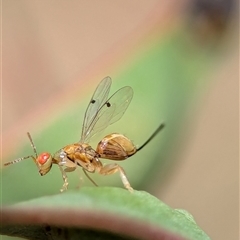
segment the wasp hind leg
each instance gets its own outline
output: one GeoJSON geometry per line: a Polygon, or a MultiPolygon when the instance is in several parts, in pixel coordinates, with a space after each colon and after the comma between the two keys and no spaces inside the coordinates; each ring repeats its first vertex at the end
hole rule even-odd
{"type": "Polygon", "coordinates": [[[133,189],[130,184],[128,180],[125,172],[123,168],[117,164],[115,163],[111,163],[113,164],[108,164],[102,167],[98,170],[99,172],[99,174],[106,175],[115,174],[113,173],[119,172],[121,180],[122,180],[122,182],[126,189],[130,191],[131,192],[133,192],[133,189]]]}

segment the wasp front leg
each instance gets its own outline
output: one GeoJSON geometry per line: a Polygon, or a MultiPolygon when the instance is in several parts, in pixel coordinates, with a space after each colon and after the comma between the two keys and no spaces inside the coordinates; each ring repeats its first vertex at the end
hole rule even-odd
{"type": "Polygon", "coordinates": [[[98,172],[103,175],[108,175],[116,173],[118,171],[119,173],[124,186],[125,186],[125,188],[131,192],[133,192],[133,189],[130,184],[125,173],[124,169],[117,164],[115,163],[111,163],[113,164],[108,164],[100,168],[99,168],[98,172]]]}
{"type": "Polygon", "coordinates": [[[60,170],[62,174],[62,176],[64,183],[61,189],[60,188],[60,192],[66,191],[68,188],[68,183],[69,185],[68,180],[66,173],[60,165],[58,165],[60,170]]]}
{"type": "Polygon", "coordinates": [[[69,160],[63,160],[65,161],[61,160],[63,161],[58,162],[60,161],[54,161],[54,163],[56,163],[58,165],[61,172],[64,183],[61,189],[59,190],[62,192],[67,190],[68,188],[68,178],[66,172],[71,172],[75,170],[77,166],[76,163],[73,162],[69,160]],[[64,167],[65,169],[62,168],[64,167]]]}

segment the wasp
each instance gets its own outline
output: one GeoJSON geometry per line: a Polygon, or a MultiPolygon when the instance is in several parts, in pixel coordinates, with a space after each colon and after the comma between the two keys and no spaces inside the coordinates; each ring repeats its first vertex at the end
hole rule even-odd
{"type": "Polygon", "coordinates": [[[81,138],[77,143],[68,145],[62,148],[53,155],[48,152],[45,152],[38,154],[30,133],[26,133],[30,141],[34,154],[16,159],[12,161],[5,163],[4,166],[17,163],[25,159],[31,158],[36,165],[41,176],[45,175],[50,171],[53,164],[57,164],[61,172],[64,184],[60,190],[62,192],[68,189],[68,179],[66,173],[74,171],[78,166],[81,167],[86,176],[93,184],[97,186],[88,173],[92,173],[97,172],[102,175],[110,175],[119,172],[124,187],[130,191],[133,191],[123,168],[118,163],[112,163],[103,165],[99,158],[120,161],[124,160],[134,155],[150,142],[163,128],[164,124],[162,123],[148,139],[147,141],[137,148],[129,138],[119,133],[113,133],[106,136],[99,142],[95,151],[89,144],[90,139],[95,135],[100,133],[108,126],[118,121],[123,115],[131,102],[133,95],[133,90],[129,85],[121,88],[109,97],[109,93],[112,82],[111,77],[105,77],[98,85],[89,103],[85,113],[82,129],[81,138]]]}

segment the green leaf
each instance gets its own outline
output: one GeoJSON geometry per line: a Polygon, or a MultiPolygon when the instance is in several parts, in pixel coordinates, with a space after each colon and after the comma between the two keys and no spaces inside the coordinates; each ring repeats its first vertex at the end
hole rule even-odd
{"type": "Polygon", "coordinates": [[[203,240],[210,239],[196,224],[191,215],[183,210],[174,210],[158,199],[146,192],[134,190],[133,194],[124,189],[108,187],[84,187],[77,191],[69,191],[59,194],[42,197],[9,206],[6,206],[1,209],[1,234],[5,235],[23,237],[29,239],[114,239],[186,239],[203,240]]]}

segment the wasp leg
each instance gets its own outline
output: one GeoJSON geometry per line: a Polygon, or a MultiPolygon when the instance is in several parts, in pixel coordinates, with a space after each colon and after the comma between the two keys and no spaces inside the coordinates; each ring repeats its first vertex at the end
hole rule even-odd
{"type": "Polygon", "coordinates": [[[60,170],[62,174],[62,176],[64,183],[61,189],[60,188],[60,192],[66,191],[68,188],[68,183],[69,185],[68,180],[66,173],[62,168],[60,165],[58,165],[60,170]]]}
{"type": "Polygon", "coordinates": [[[76,168],[76,167],[68,167],[64,169],[64,172],[71,172],[77,169],[76,168]]]}
{"type": "Polygon", "coordinates": [[[84,173],[91,182],[97,187],[98,187],[97,183],[90,177],[84,168],[82,168],[82,169],[84,173]]]}
{"type": "Polygon", "coordinates": [[[122,182],[126,189],[130,191],[131,192],[133,192],[133,189],[130,184],[125,173],[124,169],[117,164],[115,163],[111,163],[113,164],[108,164],[102,167],[98,170],[100,174],[104,175],[108,175],[116,173],[118,170],[122,181],[122,182]]]}

